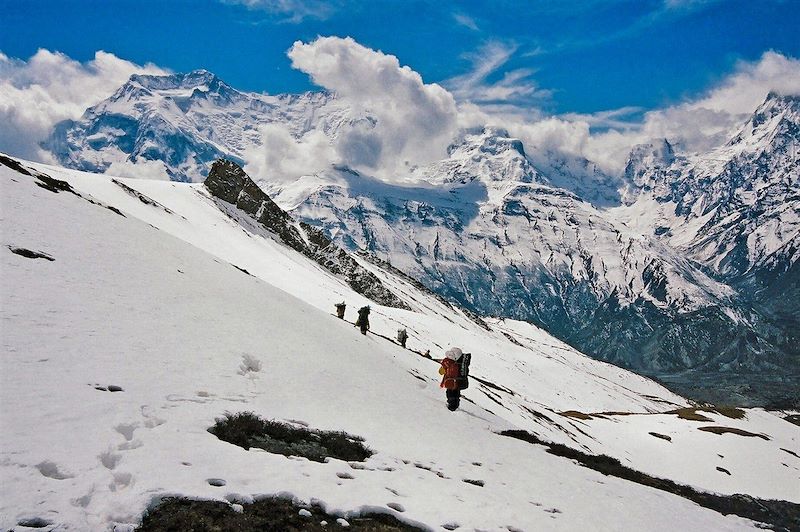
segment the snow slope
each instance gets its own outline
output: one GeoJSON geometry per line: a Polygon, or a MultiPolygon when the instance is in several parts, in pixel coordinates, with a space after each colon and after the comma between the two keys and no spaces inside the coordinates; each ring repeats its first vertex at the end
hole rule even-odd
{"type": "Polygon", "coordinates": [[[0,528],[12,528],[22,519],[39,517],[51,523],[49,528],[84,530],[124,529],[135,524],[146,507],[169,493],[231,500],[285,492],[306,501],[320,499],[329,510],[344,514],[378,508],[432,529],[454,522],[466,529],[746,529],[754,524],[734,516],[725,517],[674,495],[596,473],[529,444],[494,434],[506,428],[523,428],[549,440],[616,456],[632,467],[712,491],[800,501],[800,460],[782,448],[800,454],[798,428],[768,412],[748,409],[745,419],[732,420],[710,413],[715,425],[738,427],[770,439],[697,431],[699,424],[664,412],[687,403],[653,382],[610,365],[591,360],[533,326],[519,322],[488,320],[488,331],[460,311],[415,288],[411,282],[369,262],[361,261],[413,307],[411,311],[372,305],[372,334],[364,338],[350,325],[330,315],[333,303],[346,299],[350,310],[368,302],[324,269],[252,226],[244,227],[224,213],[201,185],[119,179],[139,197],[107,177],[31,164],[53,178],[67,181],[76,192],[47,190],[41,180],[0,165],[2,229],[2,365],[0,391],[0,528]],[[361,470],[335,459],[322,464],[242,449],[220,441],[206,431],[218,415],[241,410],[360,435],[376,453],[361,470]],[[458,413],[446,411],[435,363],[382,338],[402,326],[410,330],[409,348],[439,354],[450,344],[473,351],[473,382],[458,413]],[[582,420],[558,414],[564,411],[633,413],[582,420]],[[39,251],[55,260],[27,258],[11,252],[11,247],[39,251]],[[245,371],[247,356],[261,361],[261,371],[245,371]],[[671,443],[647,434],[652,431],[672,436],[671,443]],[[110,384],[123,388],[118,393],[98,390],[110,384]],[[483,479],[485,487],[464,483],[464,479],[483,479]],[[211,486],[208,479],[224,479],[224,487],[211,486]],[[720,463],[731,475],[715,470],[720,463]]]}

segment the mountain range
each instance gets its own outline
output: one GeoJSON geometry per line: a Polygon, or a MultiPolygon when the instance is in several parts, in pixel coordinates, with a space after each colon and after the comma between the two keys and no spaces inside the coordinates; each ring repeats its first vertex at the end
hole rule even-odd
{"type": "MultiPolygon", "coordinates": [[[[499,126],[461,131],[442,160],[414,169],[392,183],[336,165],[289,181],[256,175],[256,181],[275,203],[347,250],[371,253],[447,299],[477,314],[525,320],[541,327],[589,355],[658,378],[676,390],[699,399],[737,404],[780,405],[800,403],[800,310],[797,267],[800,214],[798,187],[799,98],[771,93],[727,144],[707,153],[681,154],[665,138],[632,149],[622,176],[606,176],[591,162],[554,153],[527,154],[524,144],[499,126]]],[[[260,144],[259,127],[278,123],[297,137],[315,128],[334,140],[343,125],[375,118],[357,114],[329,93],[272,96],[237,91],[206,70],[166,76],[132,76],[113,96],[88,109],[79,120],[59,123],[44,145],[64,167],[102,173],[117,164],[156,163],[172,181],[201,181],[219,157],[243,164],[248,151],[260,144]]]]}

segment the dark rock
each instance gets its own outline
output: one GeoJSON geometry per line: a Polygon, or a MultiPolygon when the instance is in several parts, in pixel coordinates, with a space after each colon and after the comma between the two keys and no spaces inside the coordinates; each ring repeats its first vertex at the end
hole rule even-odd
{"type": "Polygon", "coordinates": [[[54,261],[54,258],[44,253],[40,252],[33,251],[23,248],[19,248],[11,246],[7,246],[11,252],[17,255],[27,258],[34,259],[41,258],[50,261],[54,261]]]}
{"type": "Polygon", "coordinates": [[[657,438],[658,438],[671,442],[671,437],[667,435],[664,435],[659,433],[653,432],[649,432],[649,434],[657,438]]]}
{"type": "Polygon", "coordinates": [[[220,159],[214,163],[204,184],[208,191],[216,198],[234,206],[270,232],[276,235],[281,242],[310,258],[334,274],[342,278],[357,292],[382,305],[398,308],[411,309],[406,303],[384,286],[378,277],[364,268],[348,253],[336,245],[319,230],[303,222],[297,222],[277,205],[270,197],[255,184],[239,165],[231,161],[220,159]]]}

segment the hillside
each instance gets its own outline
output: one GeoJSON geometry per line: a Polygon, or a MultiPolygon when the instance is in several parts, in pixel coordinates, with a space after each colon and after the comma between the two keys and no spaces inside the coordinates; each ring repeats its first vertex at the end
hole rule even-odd
{"type": "Polygon", "coordinates": [[[531,444],[497,434],[513,429],[593,455],[606,454],[634,469],[707,492],[800,502],[799,430],[779,413],[760,410],[687,412],[688,402],[652,381],[585,356],[532,325],[510,320],[477,320],[426,291],[406,277],[361,256],[348,255],[407,306],[383,306],[355,291],[345,275],[287,245],[276,229],[197,184],[115,178],[2,158],[2,315],[3,330],[0,525],[5,529],[28,523],[51,529],[131,529],[149,506],[172,494],[240,503],[278,493],[308,503],[316,500],[330,512],[348,518],[377,510],[424,528],[539,529],[751,529],[756,523],[735,515],[726,516],[670,493],[597,472],[531,444]],[[206,430],[224,413],[243,411],[318,429],[343,431],[362,437],[375,454],[362,464],[333,459],[320,463],[241,448],[219,440],[206,430]],[[455,344],[473,353],[473,381],[458,412],[447,411],[434,362],[417,354],[429,349],[434,358],[455,344]],[[334,302],[347,301],[349,320],[360,305],[372,304],[372,332],[364,338],[352,325],[331,315],[334,302]],[[400,326],[410,330],[409,350],[389,340],[400,326]]]}

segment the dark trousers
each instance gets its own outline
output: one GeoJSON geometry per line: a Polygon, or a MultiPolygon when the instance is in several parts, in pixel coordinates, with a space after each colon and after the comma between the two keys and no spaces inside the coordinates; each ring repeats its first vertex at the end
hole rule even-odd
{"type": "Polygon", "coordinates": [[[446,392],[447,402],[447,406],[449,410],[454,411],[459,408],[460,402],[461,391],[457,389],[453,390],[448,389],[446,392]]]}

